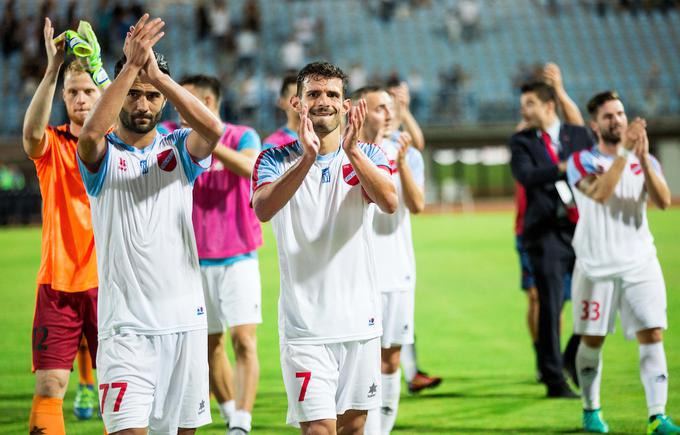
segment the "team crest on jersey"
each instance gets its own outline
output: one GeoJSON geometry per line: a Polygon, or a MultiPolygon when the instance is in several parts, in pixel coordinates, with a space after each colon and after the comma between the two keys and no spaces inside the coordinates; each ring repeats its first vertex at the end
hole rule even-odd
{"type": "Polygon", "coordinates": [[[321,182],[324,183],[330,183],[331,179],[330,170],[328,167],[322,169],[322,177],[321,182]]]}
{"type": "Polygon", "coordinates": [[[397,173],[398,171],[396,160],[389,160],[390,173],[393,174],[397,173]]]}
{"type": "Polygon", "coordinates": [[[158,154],[157,155],[158,165],[163,171],[170,172],[174,170],[177,165],[177,159],[173,150],[171,149],[167,149],[158,154]]]}
{"type": "Polygon", "coordinates": [[[120,157],[119,160],[118,167],[120,171],[125,172],[127,171],[127,161],[122,157],[120,157]]]}
{"type": "Polygon", "coordinates": [[[639,163],[631,163],[630,166],[631,171],[636,175],[640,175],[643,171],[639,163]]]}
{"type": "Polygon", "coordinates": [[[355,171],[350,163],[343,165],[342,168],[343,178],[346,183],[353,186],[359,184],[359,180],[357,175],[355,171]]]}

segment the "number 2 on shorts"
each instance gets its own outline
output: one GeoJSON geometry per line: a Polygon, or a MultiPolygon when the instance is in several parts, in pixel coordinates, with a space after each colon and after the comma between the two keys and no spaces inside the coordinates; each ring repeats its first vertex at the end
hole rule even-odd
{"type": "Polygon", "coordinates": [[[304,401],[308,385],[311,378],[311,372],[296,372],[296,378],[304,378],[301,386],[301,390],[299,396],[299,402],[304,401]]]}
{"type": "Polygon", "coordinates": [[[110,388],[114,389],[118,387],[119,391],[114,404],[113,412],[118,412],[120,408],[122,401],[124,395],[127,388],[127,382],[116,382],[109,384],[100,384],[98,389],[103,390],[101,402],[101,407],[102,413],[104,410],[107,394],[110,388]]]}

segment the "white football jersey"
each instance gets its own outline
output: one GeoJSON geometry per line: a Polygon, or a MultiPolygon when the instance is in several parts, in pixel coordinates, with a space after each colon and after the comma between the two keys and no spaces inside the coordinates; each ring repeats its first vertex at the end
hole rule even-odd
{"type": "MultiPolygon", "coordinates": [[[[376,260],[376,270],[379,288],[382,292],[410,290],[415,290],[416,271],[410,219],[410,213],[404,202],[404,197],[396,161],[400,146],[397,142],[386,138],[381,145],[388,159],[393,180],[399,196],[399,206],[394,214],[383,213],[377,206],[372,205],[373,217],[372,225],[374,233],[376,260]]],[[[406,157],[406,161],[412,173],[416,183],[422,188],[424,183],[424,166],[422,157],[419,151],[409,146],[406,157]]]]}
{"type": "Polygon", "coordinates": [[[99,274],[98,323],[100,339],[123,333],[155,335],[207,328],[203,294],[196,245],[192,223],[192,195],[193,181],[210,163],[210,157],[198,163],[194,162],[186,149],[186,139],[191,130],[179,129],[166,136],[158,133],[153,143],[141,150],[126,144],[112,132],[106,136],[107,152],[97,172],[90,172],[79,159],[79,166],[91,205],[99,274]]]}
{"type": "MultiPolygon", "coordinates": [[[[278,248],[281,291],[279,301],[279,330],[281,342],[295,344],[326,344],[375,338],[381,335],[380,296],[377,288],[368,201],[365,198],[357,176],[343,150],[340,146],[337,151],[317,158],[301,185],[287,204],[273,216],[272,225],[278,248]]],[[[252,177],[252,192],[264,185],[276,181],[302,157],[303,149],[297,141],[289,144],[263,151],[258,158],[252,177]]],[[[389,164],[384,154],[375,144],[359,143],[359,147],[378,166],[389,172],[389,164]]]]}
{"type": "MultiPolygon", "coordinates": [[[[603,154],[596,147],[573,154],[569,159],[567,174],[569,182],[572,185],[579,213],[579,217],[573,240],[573,246],[579,263],[587,275],[594,278],[612,277],[645,265],[657,255],[646,217],[647,195],[643,171],[639,161],[634,155],[630,154],[624,170],[613,194],[605,204],[601,204],[585,195],[576,186],[581,179],[592,174],[597,176],[609,170],[616,157],[603,154]]],[[[660,165],[654,157],[650,156],[655,171],[662,177],[660,165]]]]}

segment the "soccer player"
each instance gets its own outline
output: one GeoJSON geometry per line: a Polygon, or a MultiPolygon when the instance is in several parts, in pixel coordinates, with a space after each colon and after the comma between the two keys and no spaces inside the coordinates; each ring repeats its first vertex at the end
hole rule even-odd
{"type": "Polygon", "coordinates": [[[193,182],[211,163],[210,157],[224,130],[223,124],[200,101],[171,79],[164,57],[152,51],[152,47],[164,34],[161,30],[164,24],[159,18],[152,20],[145,13],[127,35],[122,58],[116,64],[115,79],[102,97],[81,131],[77,151],[79,167],[91,204],[100,280],[98,321],[99,337],[98,369],[101,410],[106,429],[111,434],[144,434],[148,432],[190,434],[198,427],[210,422],[206,316],[195,238],[191,219],[193,182]],[[164,136],[155,130],[167,99],[193,129],[181,129],[164,136]]]}
{"type": "MultiPolygon", "coordinates": [[[[35,433],[63,434],[65,430],[62,407],[70,372],[83,336],[87,338],[91,357],[97,357],[97,291],[98,283],[94,240],[88,199],[77,169],[75,154],[77,140],[84,122],[100,95],[100,91],[91,77],[87,68],[75,60],[65,68],[62,96],[65,104],[69,122],[55,127],[48,125],[59,72],[65,57],[65,41],[54,44],[54,27],[46,17],[43,30],[47,59],[47,69],[26,112],[23,129],[23,148],[36,167],[43,201],[43,222],[41,263],[37,278],[37,292],[32,341],[33,367],[36,377],[35,391],[29,421],[29,432],[35,433]]],[[[93,392],[86,387],[78,393],[91,399],[87,401],[90,417],[96,400],[93,392]]],[[[84,405],[84,399],[76,404],[84,405]]]]}
{"type": "Polygon", "coordinates": [[[298,139],[297,132],[299,127],[300,117],[291,104],[291,98],[295,95],[297,86],[297,74],[286,74],[283,79],[280,91],[280,95],[276,105],[286,114],[286,125],[281,127],[265,139],[262,146],[264,150],[274,147],[287,144],[293,142],[298,139]]]}
{"type": "MultiPolygon", "coordinates": [[[[262,234],[259,222],[249,204],[250,194],[250,176],[261,147],[258,134],[250,127],[225,123],[225,131],[213,153],[213,161],[209,169],[197,178],[193,192],[193,222],[201,271],[208,323],[208,358],[212,390],[219,404],[220,412],[228,421],[231,435],[251,431],[251,417],[259,375],[259,365],[256,346],[256,327],[261,321],[261,284],[256,250],[262,245],[262,234]],[[236,360],[235,376],[233,376],[224,348],[224,331],[228,326],[236,360]]],[[[219,119],[221,88],[218,78],[195,74],[181,80],[180,84],[195,96],[219,119]]],[[[182,126],[187,127],[186,120],[182,119],[182,126]]]]}
{"type": "MultiPolygon", "coordinates": [[[[374,211],[372,226],[376,253],[375,261],[378,286],[381,292],[383,329],[381,344],[382,401],[379,414],[372,410],[371,420],[375,414],[380,420],[380,433],[389,434],[393,428],[396,420],[401,388],[400,353],[402,345],[414,344],[415,258],[413,247],[410,220],[410,213],[418,214],[424,207],[424,165],[421,153],[411,146],[412,140],[408,133],[400,132],[395,140],[384,138],[385,132],[389,132],[392,126],[393,101],[386,90],[374,85],[355,90],[352,97],[354,101],[365,100],[367,109],[366,119],[358,140],[380,144],[390,164],[391,175],[399,196],[399,206],[394,214],[383,213],[378,209],[374,211]]],[[[376,428],[372,426],[370,432],[374,432],[376,428]]],[[[369,421],[370,426],[376,425],[369,421]]]]}
{"type": "MultiPolygon", "coordinates": [[[[418,150],[422,151],[425,144],[422,130],[410,109],[410,93],[409,88],[406,82],[396,80],[388,83],[387,88],[388,93],[392,96],[393,100],[392,105],[393,111],[390,129],[395,136],[401,130],[409,134],[412,139],[412,145],[418,150]]],[[[425,389],[434,388],[441,384],[442,378],[437,376],[430,376],[419,368],[417,361],[417,355],[415,345],[415,334],[413,343],[405,344],[401,347],[400,358],[405,380],[410,393],[417,393],[425,389]]]]}
{"type": "Polygon", "coordinates": [[[668,391],[668,372],[661,331],[667,327],[665,284],[646,216],[647,199],[663,210],[670,205],[671,194],[657,160],[650,155],[645,121],[638,118],[628,125],[623,104],[615,92],[607,91],[593,96],[587,106],[591,119],[590,124],[599,142],[592,148],[572,155],[568,163],[568,179],[574,189],[580,215],[573,241],[576,257],[573,281],[574,332],[582,334],[576,361],[584,405],[583,424],[586,431],[604,433],[609,431],[600,411],[600,386],[602,374],[602,348],[606,335],[614,330],[616,315],[620,311],[622,328],[626,339],[637,338],[639,344],[640,376],[645,392],[649,418],[647,434],[679,434],[680,430],[665,413],[668,391]]]}
{"type": "Polygon", "coordinates": [[[381,323],[379,294],[376,280],[369,208],[370,200],[385,212],[395,212],[398,202],[396,189],[389,175],[389,162],[378,146],[357,141],[366,113],[365,100],[353,107],[345,95],[346,74],[337,67],[325,62],[315,62],[305,66],[298,74],[296,95],[290,100],[300,116],[299,141],[263,151],[258,158],[252,177],[252,204],[260,221],[271,221],[277,242],[281,275],[281,292],[279,300],[279,327],[281,364],[288,401],[287,423],[300,426],[303,434],[362,433],[367,411],[378,407],[380,394],[380,347],[381,323]],[[342,136],[340,130],[342,119],[347,113],[348,119],[342,136]]]}

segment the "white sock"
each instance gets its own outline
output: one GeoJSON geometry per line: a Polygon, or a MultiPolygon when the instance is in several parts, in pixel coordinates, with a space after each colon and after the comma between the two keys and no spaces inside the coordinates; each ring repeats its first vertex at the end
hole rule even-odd
{"type": "Polygon", "coordinates": [[[375,409],[369,410],[367,416],[366,422],[364,428],[364,435],[380,435],[381,413],[380,407],[375,409]]]}
{"type": "Polygon", "coordinates": [[[250,432],[252,428],[251,424],[252,422],[252,415],[247,411],[240,409],[236,409],[229,421],[229,428],[240,428],[250,432]]]}
{"type": "Polygon", "coordinates": [[[380,423],[381,433],[384,435],[389,434],[393,428],[396,420],[399,402],[401,385],[401,370],[398,369],[397,371],[391,374],[382,374],[382,403],[380,413],[380,423]]]}
{"type": "Polygon", "coordinates": [[[668,374],[666,358],[663,343],[658,342],[651,344],[640,344],[639,348],[640,358],[640,374],[642,383],[644,387],[649,416],[665,413],[665,406],[667,401],[668,391],[668,374]]]}
{"type": "Polygon", "coordinates": [[[400,355],[400,361],[406,382],[409,383],[414,379],[417,373],[417,363],[414,348],[414,344],[409,344],[407,345],[402,345],[400,355]]]}
{"type": "Polygon", "coordinates": [[[600,408],[600,389],[602,374],[602,348],[594,348],[586,345],[582,339],[579,345],[576,356],[576,368],[582,396],[584,408],[586,410],[595,410],[600,408]]]}
{"type": "Polygon", "coordinates": [[[225,422],[229,422],[231,418],[231,417],[235,411],[235,401],[233,400],[229,400],[218,405],[220,414],[221,416],[225,421],[225,422]]]}

